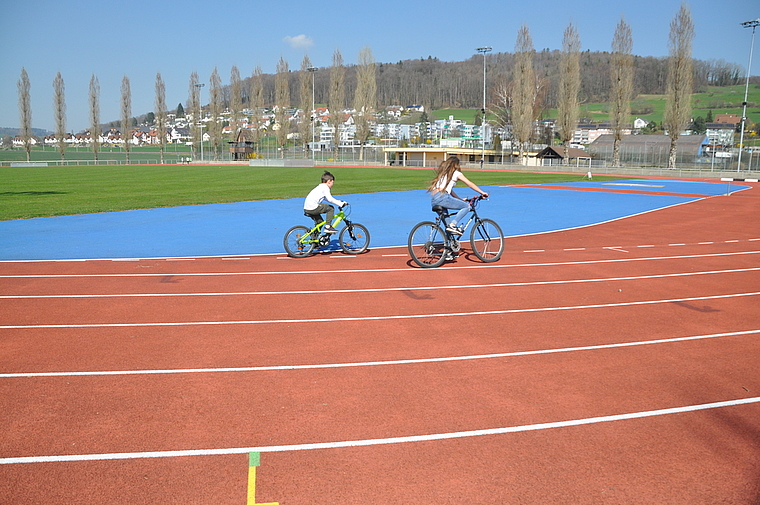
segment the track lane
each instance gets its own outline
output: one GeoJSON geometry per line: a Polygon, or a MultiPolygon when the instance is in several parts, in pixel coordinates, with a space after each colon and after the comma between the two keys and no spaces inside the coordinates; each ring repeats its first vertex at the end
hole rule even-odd
{"type": "MultiPolygon", "coordinates": [[[[750,334],[705,340],[497,359],[391,366],[393,373],[381,373],[386,366],[357,369],[246,372],[156,376],[0,379],[0,388],[14,396],[6,415],[26,437],[0,445],[4,457],[9,447],[51,454],[53,448],[84,453],[80,443],[89,448],[184,446],[190,441],[208,445],[253,438],[270,444],[274,441],[313,439],[330,434],[364,436],[408,430],[486,425],[488,421],[560,420],[575,415],[605,414],[626,407],[680,406],[708,399],[749,398],[758,391],[757,336],[750,334]],[[22,425],[25,418],[39,424],[38,432],[22,425]],[[27,395],[15,393],[12,384],[21,384],[27,395]],[[35,420],[39,407],[48,425],[35,420]]],[[[756,441],[758,409],[756,404],[640,419],[506,435],[382,446],[264,454],[257,494],[261,501],[373,504],[383,502],[441,503],[451,500],[506,503],[705,503],[717,498],[732,503],[751,503],[758,494],[756,441]]],[[[84,370],[193,363],[210,366],[226,363],[329,363],[338,355],[352,360],[464,355],[471,351],[537,349],[757,329],[756,302],[745,298],[553,312],[466,316],[455,320],[313,323],[307,333],[287,326],[268,332],[234,328],[101,328],[0,330],[16,366],[43,369],[69,364],[84,370]]],[[[0,478],[11,484],[0,496],[67,503],[91,503],[118,490],[133,503],[240,502],[245,495],[245,457],[234,455],[134,461],[51,464],[0,465],[0,478]]],[[[714,242],[700,247],[729,250],[737,245],[718,241],[757,237],[757,221],[725,218],[750,215],[730,197],[687,205],[588,230],[513,239],[520,247],[506,259],[552,264],[550,254],[577,254],[579,259],[651,254],[656,248],[640,248],[634,253],[608,249],[598,252],[563,250],[568,248],[652,243],[661,229],[669,230],[659,243],[714,242]],[[689,215],[680,211],[692,206],[711,215],[689,215]],[[624,233],[625,242],[609,240],[624,233]]],[[[472,282],[479,271],[531,280],[523,267],[479,269],[475,263],[459,262],[451,268],[420,274],[441,282],[472,282]]],[[[638,261],[564,265],[587,276],[619,274],[620,266],[638,261]]],[[[183,262],[180,270],[192,273],[199,266],[227,270],[260,262],[255,260],[183,262]]],[[[670,262],[700,270],[723,267],[735,257],[713,257],[670,262]]],[[[703,289],[727,291],[736,277],[717,275],[713,285],[682,281],[676,290],[703,289]]],[[[307,263],[276,259],[270,270],[303,269],[307,263]]],[[[578,290],[543,286],[547,297],[568,298],[578,290]]],[[[639,294],[670,294],[669,284],[648,288],[642,281],[639,294]]],[[[308,258],[310,268],[344,263],[325,257],[308,258]]],[[[158,267],[162,275],[181,264],[165,262],[158,267]]],[[[559,272],[562,268],[545,265],[528,269],[559,272]]],[[[112,272],[123,271],[123,265],[107,265],[112,272]]],[[[76,265],[76,271],[86,274],[90,266],[76,265]]],[[[374,253],[356,259],[374,261],[374,253]]],[[[665,267],[643,269],[668,273],[665,267]]]]}

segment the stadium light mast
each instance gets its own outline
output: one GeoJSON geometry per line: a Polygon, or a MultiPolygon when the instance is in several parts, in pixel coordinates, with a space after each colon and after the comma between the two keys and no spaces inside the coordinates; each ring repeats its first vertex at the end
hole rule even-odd
{"type": "Polygon", "coordinates": [[[200,132],[201,163],[204,161],[203,148],[203,134],[202,127],[203,129],[203,124],[201,120],[202,111],[201,88],[205,86],[205,83],[196,83],[195,86],[198,90],[198,107],[199,111],[198,118],[198,128],[200,132]]]}
{"type": "Polygon", "coordinates": [[[483,167],[485,154],[485,121],[486,113],[485,115],[486,105],[486,54],[492,50],[492,47],[488,46],[476,48],[479,53],[483,54],[483,99],[481,113],[482,113],[481,130],[481,142],[482,146],[481,161],[481,168],[483,167]]]}
{"type": "Polygon", "coordinates": [[[308,67],[307,70],[311,73],[312,77],[312,111],[311,120],[312,140],[312,144],[311,148],[312,154],[312,159],[315,160],[315,124],[316,120],[315,99],[315,84],[314,86],[315,78],[315,72],[318,70],[317,67],[308,67]]]}
{"type": "Polygon", "coordinates": [[[740,139],[737,168],[738,173],[741,169],[741,162],[743,146],[743,141],[746,117],[746,113],[748,96],[748,90],[753,51],[755,31],[756,27],[760,25],[760,18],[742,23],[740,24],[746,28],[752,27],[752,32],[750,53],[747,71],[745,88],[745,92],[743,104],[743,109],[741,123],[740,139]]]}

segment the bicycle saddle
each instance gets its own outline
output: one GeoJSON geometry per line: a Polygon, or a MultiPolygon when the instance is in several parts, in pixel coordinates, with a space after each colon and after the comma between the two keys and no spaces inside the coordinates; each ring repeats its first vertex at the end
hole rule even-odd
{"type": "Polygon", "coordinates": [[[440,215],[448,215],[447,209],[444,207],[439,205],[435,205],[432,207],[432,211],[440,215]]]}

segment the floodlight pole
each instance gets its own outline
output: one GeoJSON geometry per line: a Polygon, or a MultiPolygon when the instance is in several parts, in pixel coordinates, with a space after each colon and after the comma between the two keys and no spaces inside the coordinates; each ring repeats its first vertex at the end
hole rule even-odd
{"type": "Polygon", "coordinates": [[[315,158],[315,124],[316,120],[315,99],[315,88],[314,84],[315,80],[315,72],[318,70],[317,67],[310,67],[306,69],[312,74],[312,112],[311,119],[312,141],[311,152],[313,161],[315,158]]]}
{"type": "Polygon", "coordinates": [[[198,90],[198,112],[199,110],[198,119],[198,129],[200,132],[200,140],[201,158],[201,162],[205,161],[204,160],[203,147],[203,137],[201,116],[202,114],[201,88],[205,86],[205,83],[196,83],[195,86],[198,90]]]}
{"type": "Polygon", "coordinates": [[[482,146],[481,161],[481,167],[483,166],[485,155],[485,121],[486,99],[486,54],[492,50],[492,47],[488,46],[476,48],[479,53],[483,54],[483,99],[481,113],[482,111],[481,130],[481,142],[482,146]]]}
{"type": "Polygon", "coordinates": [[[751,46],[746,78],[745,91],[741,124],[740,139],[737,168],[738,173],[741,169],[741,162],[743,146],[743,141],[746,117],[746,113],[748,96],[748,89],[752,59],[754,42],[755,31],[756,27],[760,25],[760,18],[754,20],[741,23],[742,26],[746,28],[751,27],[752,31],[751,46]]]}

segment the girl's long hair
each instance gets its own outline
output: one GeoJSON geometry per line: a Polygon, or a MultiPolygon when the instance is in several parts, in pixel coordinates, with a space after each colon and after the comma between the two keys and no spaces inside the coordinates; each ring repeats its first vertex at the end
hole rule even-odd
{"type": "Polygon", "coordinates": [[[443,161],[436,170],[436,174],[428,188],[428,192],[433,192],[441,181],[445,181],[440,187],[446,187],[453,176],[454,172],[460,169],[460,161],[458,157],[454,156],[451,156],[443,161]]]}

